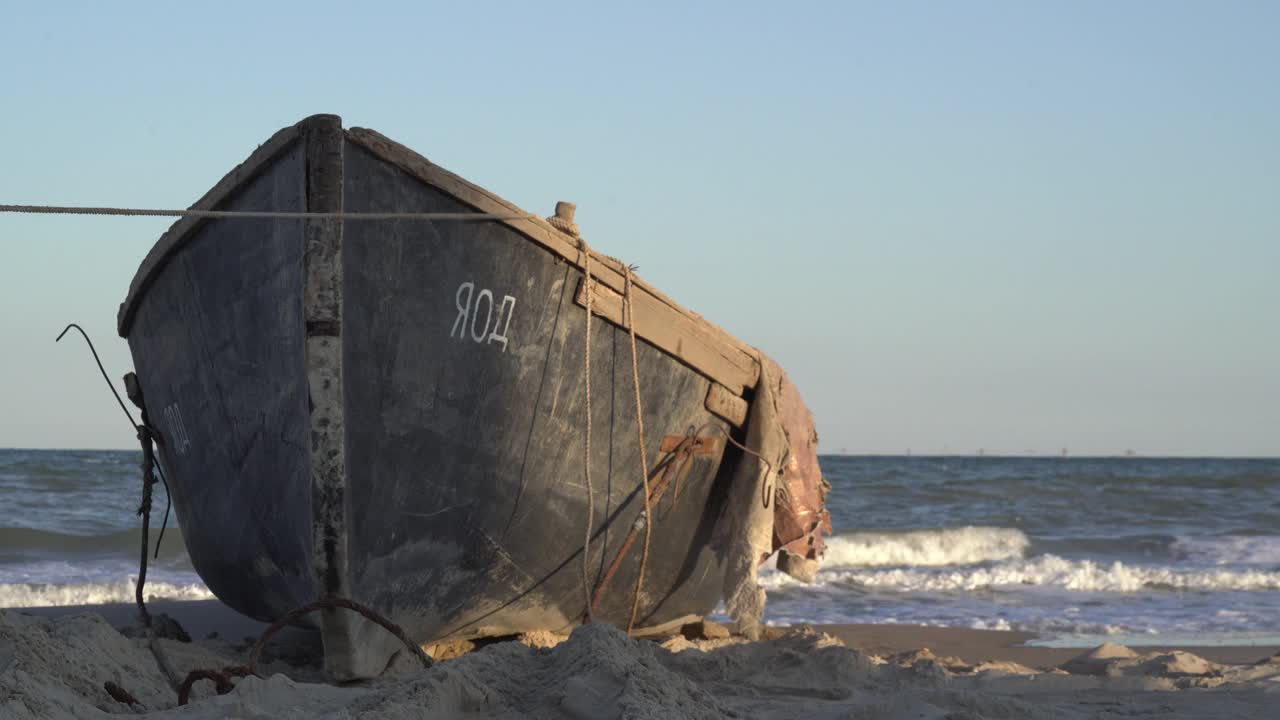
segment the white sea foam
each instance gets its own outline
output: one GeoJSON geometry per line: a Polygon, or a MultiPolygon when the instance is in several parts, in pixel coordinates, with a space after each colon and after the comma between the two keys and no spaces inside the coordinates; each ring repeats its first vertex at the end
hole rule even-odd
{"type": "Polygon", "coordinates": [[[827,539],[827,550],[823,563],[826,568],[847,567],[884,567],[889,566],[932,567],[969,565],[1022,557],[1029,545],[1027,535],[1016,529],[992,527],[970,527],[900,532],[866,532],[842,534],[827,539]]]}
{"type": "Polygon", "coordinates": [[[999,618],[992,620],[976,619],[970,622],[969,628],[983,630],[1010,631],[1014,629],[1012,624],[1005,618],[999,618]]]}
{"type": "MultiPolygon", "coordinates": [[[[36,583],[0,583],[0,608],[59,606],[116,603],[133,603],[136,579],[131,577],[113,581],[64,584],[36,583]]],[[[177,600],[198,600],[213,599],[213,594],[201,582],[173,583],[161,581],[149,581],[145,587],[145,593],[150,598],[177,600]]]]}
{"type": "Polygon", "coordinates": [[[1271,565],[1280,565],[1280,536],[1245,536],[1230,535],[1211,537],[1178,537],[1171,546],[1171,550],[1176,556],[1203,563],[1223,565],[1228,564],[1271,565]]]}
{"type": "MultiPolygon", "coordinates": [[[[1070,560],[1052,555],[1044,555],[1028,560],[1013,560],[986,566],[949,569],[905,568],[859,570],[831,568],[820,571],[816,582],[819,586],[840,583],[899,592],[947,592],[1005,588],[1056,587],[1075,592],[1098,592],[1131,593],[1147,590],[1242,591],[1280,590],[1280,572],[1243,569],[1192,569],[1163,566],[1129,565],[1120,562],[1100,563],[1089,560],[1070,560]]],[[[781,588],[798,582],[781,573],[761,573],[761,583],[768,588],[781,588]]]]}

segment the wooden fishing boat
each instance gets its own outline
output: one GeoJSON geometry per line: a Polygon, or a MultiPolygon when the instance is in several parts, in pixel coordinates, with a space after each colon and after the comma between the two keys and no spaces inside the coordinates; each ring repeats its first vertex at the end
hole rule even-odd
{"type": "MultiPolygon", "coordinates": [[[[754,566],[779,547],[794,568],[817,560],[825,520],[810,417],[789,385],[758,352],[678,304],[580,240],[566,210],[547,220],[532,216],[372,130],[343,128],[339,117],[319,114],[276,133],[192,207],[241,214],[184,216],[158,241],[139,268],[119,315],[119,333],[127,339],[193,566],[218,598],[246,615],[269,621],[320,596],[350,598],[387,615],[417,641],[566,629],[584,620],[590,595],[594,619],[632,626],[633,594],[640,587],[633,631],[659,631],[706,614],[729,595],[754,588],[754,566]],[[642,531],[650,517],[650,558],[641,584],[642,531]],[[651,515],[645,516],[641,453],[648,465],[651,515]],[[632,356],[627,308],[638,340],[632,356]],[[640,448],[638,411],[646,434],[640,448]]],[[[354,613],[331,609],[319,615],[329,672],[340,679],[377,675],[398,645],[387,632],[354,613]]]]}

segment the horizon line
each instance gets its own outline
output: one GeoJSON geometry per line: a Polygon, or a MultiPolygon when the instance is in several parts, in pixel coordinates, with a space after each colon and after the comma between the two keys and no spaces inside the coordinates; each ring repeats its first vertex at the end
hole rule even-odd
{"type": "MultiPolygon", "coordinates": [[[[1087,453],[1063,455],[1059,452],[1010,453],[1006,452],[969,453],[953,452],[887,452],[863,451],[859,452],[819,452],[818,457],[881,458],[968,458],[1023,459],[1030,458],[1067,460],[1076,459],[1184,459],[1245,460],[1280,460],[1280,455],[1254,455],[1144,453],[1087,453]]],[[[0,447],[0,451],[72,452],[142,452],[138,447],[0,447]]]]}

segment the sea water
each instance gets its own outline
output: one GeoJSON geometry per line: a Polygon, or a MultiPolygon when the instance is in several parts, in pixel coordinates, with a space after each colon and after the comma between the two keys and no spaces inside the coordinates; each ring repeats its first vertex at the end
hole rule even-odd
{"type": "MultiPolygon", "coordinates": [[[[137,514],[141,493],[141,452],[121,451],[0,450],[0,607],[30,607],[133,602],[140,555],[141,519],[137,514]]],[[[148,596],[176,599],[205,599],[214,597],[192,568],[172,513],[157,558],[150,562],[145,590],[148,596]]],[[[155,487],[150,544],[154,551],[167,500],[162,487],[155,487]]]]}
{"type": "MultiPolygon", "coordinates": [[[[887,622],[1031,631],[1050,644],[1089,644],[1102,638],[1133,643],[1280,644],[1280,460],[1113,458],[889,457],[822,456],[821,465],[832,489],[828,502],[835,531],[816,582],[806,585],[765,567],[761,579],[768,592],[767,620],[774,624],[887,622]]],[[[139,552],[139,452],[0,450],[0,607],[132,602],[139,552]]],[[[191,566],[172,516],[157,559],[149,565],[147,595],[178,599],[212,598],[191,566]]],[[[165,492],[157,486],[151,541],[154,546],[164,510],[165,492]]]]}
{"type": "Polygon", "coordinates": [[[858,457],[822,456],[822,470],[833,488],[827,500],[835,529],[815,584],[805,585],[775,571],[761,573],[769,594],[767,617],[773,623],[852,623],[887,622],[1035,632],[1043,644],[1086,645],[1105,640],[1151,644],[1280,644],[1280,459],[991,457],[858,457]]]}

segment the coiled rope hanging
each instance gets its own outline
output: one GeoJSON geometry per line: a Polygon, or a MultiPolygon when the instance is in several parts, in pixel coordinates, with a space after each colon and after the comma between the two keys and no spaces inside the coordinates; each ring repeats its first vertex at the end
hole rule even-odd
{"type": "MultiPolygon", "coordinates": [[[[144,587],[146,582],[150,519],[153,486],[157,481],[156,477],[164,478],[154,455],[154,444],[157,436],[149,421],[145,408],[141,400],[141,388],[136,382],[136,377],[130,372],[125,379],[128,396],[141,411],[141,422],[136,422],[132,414],[124,403],[107,373],[92,341],[84,329],[76,323],[67,325],[54,341],[58,342],[73,328],[85,339],[101,375],[129,422],[134,427],[143,455],[142,469],[143,481],[142,501],[136,513],[143,518],[140,541],[140,559],[138,579],[135,585],[135,600],[140,617],[147,632],[150,649],[159,667],[174,688],[178,687],[177,673],[159,643],[152,617],[145,605],[144,587]]],[[[166,497],[172,498],[165,479],[166,497]]],[[[166,526],[169,510],[167,505],[165,517],[166,526]]],[[[159,544],[157,540],[156,552],[158,556],[159,544]]]]}
{"type": "Polygon", "coordinates": [[[635,398],[636,416],[644,509],[644,542],[639,571],[634,589],[627,629],[628,635],[632,632],[636,619],[647,568],[650,546],[652,512],[644,430],[637,352],[637,345],[632,294],[632,266],[626,265],[624,279],[624,301],[627,315],[626,322],[629,333],[635,398]]]}
{"type": "MultiPolygon", "coordinates": [[[[624,268],[624,287],[623,300],[625,315],[624,320],[629,336],[641,476],[641,490],[644,506],[636,525],[643,525],[644,541],[639,570],[634,587],[626,629],[629,634],[634,629],[647,570],[651,537],[651,500],[638,361],[637,338],[635,327],[633,296],[633,267],[611,258],[624,268]]],[[[591,476],[591,394],[591,331],[594,293],[591,272],[591,251],[585,240],[578,236],[579,246],[583,256],[583,301],[585,312],[584,369],[585,403],[584,454],[584,476],[587,492],[587,514],[583,547],[582,582],[585,604],[583,623],[591,622],[594,607],[598,602],[599,587],[593,595],[590,585],[590,548],[594,517],[594,488],[591,476]]]]}

